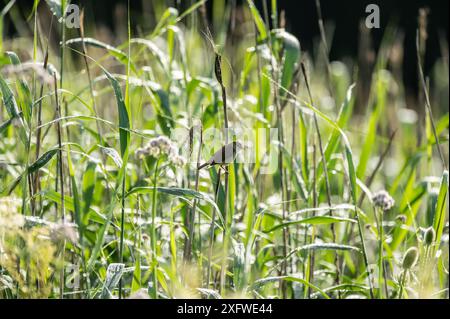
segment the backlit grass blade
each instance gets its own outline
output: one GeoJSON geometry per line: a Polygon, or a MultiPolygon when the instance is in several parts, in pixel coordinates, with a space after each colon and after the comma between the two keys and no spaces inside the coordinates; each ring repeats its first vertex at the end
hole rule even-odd
{"type": "MultiPolygon", "coordinates": [[[[130,62],[131,62],[129,56],[124,52],[108,44],[93,38],[73,38],[65,42],[65,45],[80,44],[84,42],[84,44],[95,47],[104,49],[108,51],[108,53],[115,57],[115,58],[126,66],[130,62]]],[[[129,64],[131,68],[134,73],[137,73],[137,69],[133,62],[129,64]]]]}
{"type": "Polygon", "coordinates": [[[118,284],[122,276],[124,269],[124,264],[116,263],[108,265],[106,276],[103,286],[103,287],[100,298],[104,299],[108,299],[113,297],[113,291],[114,289],[118,284]]]}
{"type": "Polygon", "coordinates": [[[266,26],[260,14],[253,1],[251,0],[247,0],[247,2],[254,20],[254,21],[259,33],[261,41],[266,39],[268,36],[268,32],[266,28],[266,26]]]}
{"type": "Polygon", "coordinates": [[[436,232],[436,249],[438,249],[440,245],[442,238],[443,231],[446,218],[446,214],[448,211],[446,208],[447,204],[447,200],[449,183],[449,176],[448,171],[444,171],[441,182],[440,187],[438,198],[436,205],[433,223],[433,227],[436,232]]]}
{"type": "Polygon", "coordinates": [[[335,216],[316,216],[312,217],[306,218],[299,220],[293,221],[280,224],[268,230],[263,231],[266,233],[269,233],[282,228],[300,224],[313,225],[328,225],[333,223],[348,222],[355,223],[356,221],[352,219],[339,217],[335,216]]]}

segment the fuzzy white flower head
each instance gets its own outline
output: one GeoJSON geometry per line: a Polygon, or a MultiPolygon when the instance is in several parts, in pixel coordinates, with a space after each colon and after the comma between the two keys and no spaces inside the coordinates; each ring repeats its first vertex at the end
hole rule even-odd
{"type": "Polygon", "coordinates": [[[151,156],[155,158],[159,158],[161,156],[167,156],[168,160],[173,164],[177,166],[182,166],[186,164],[186,159],[178,154],[178,151],[175,143],[165,136],[160,136],[150,140],[144,148],[140,148],[135,152],[138,158],[142,159],[148,156],[151,156]]]}
{"type": "Polygon", "coordinates": [[[387,191],[383,190],[377,192],[373,195],[372,200],[375,206],[381,208],[383,212],[384,211],[388,211],[389,210],[395,205],[395,201],[390,195],[387,191]]]}
{"type": "Polygon", "coordinates": [[[151,146],[148,149],[148,154],[156,158],[157,157],[163,152],[161,152],[159,147],[155,147],[151,146]]]}
{"type": "Polygon", "coordinates": [[[177,155],[175,155],[170,157],[171,162],[176,166],[180,166],[181,167],[185,165],[186,164],[186,160],[183,156],[177,155]]]}
{"type": "Polygon", "coordinates": [[[19,212],[21,201],[18,199],[10,197],[0,198],[0,227],[11,228],[19,228],[23,226],[25,222],[24,218],[19,212]]]}
{"type": "Polygon", "coordinates": [[[161,136],[157,138],[158,145],[162,153],[169,154],[170,151],[172,147],[172,143],[168,138],[164,136],[161,136]]]}
{"type": "Polygon", "coordinates": [[[147,154],[147,150],[144,148],[138,148],[136,151],[136,157],[140,159],[144,158],[147,154]]]}

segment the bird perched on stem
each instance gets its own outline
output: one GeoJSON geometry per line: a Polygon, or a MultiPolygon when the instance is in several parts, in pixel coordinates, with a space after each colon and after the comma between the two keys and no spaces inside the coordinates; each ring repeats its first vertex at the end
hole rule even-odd
{"type": "Polygon", "coordinates": [[[222,167],[229,164],[233,162],[238,152],[244,148],[243,144],[237,141],[234,141],[224,146],[219,150],[206,162],[199,166],[198,165],[198,170],[205,168],[210,168],[211,166],[218,165],[222,167]]]}

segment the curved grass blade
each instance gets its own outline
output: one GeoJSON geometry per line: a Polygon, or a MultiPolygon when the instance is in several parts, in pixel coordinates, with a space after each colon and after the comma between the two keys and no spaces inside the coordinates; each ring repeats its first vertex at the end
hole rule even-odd
{"type": "Polygon", "coordinates": [[[264,230],[265,233],[269,233],[274,231],[280,229],[294,225],[304,224],[311,225],[327,225],[335,223],[345,222],[349,222],[353,223],[357,222],[353,219],[345,218],[334,216],[314,216],[312,217],[311,217],[295,221],[288,222],[277,225],[268,230],[264,230]]]}
{"type": "Polygon", "coordinates": [[[436,232],[436,236],[435,249],[438,249],[440,245],[442,237],[445,221],[445,216],[447,211],[446,207],[448,190],[449,184],[449,176],[448,171],[444,171],[442,178],[438,197],[435,211],[433,223],[433,227],[436,232]]]}
{"type": "Polygon", "coordinates": [[[113,46],[93,38],[73,38],[65,42],[65,45],[78,44],[84,42],[85,45],[89,45],[95,47],[104,49],[108,51],[108,53],[115,57],[121,63],[126,66],[129,64],[131,69],[135,73],[137,73],[137,69],[135,65],[131,62],[129,56],[124,52],[118,49],[113,46]]]}

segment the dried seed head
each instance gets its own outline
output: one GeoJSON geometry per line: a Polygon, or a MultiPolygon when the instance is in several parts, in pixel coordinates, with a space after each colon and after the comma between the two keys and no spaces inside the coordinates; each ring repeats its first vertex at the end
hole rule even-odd
{"type": "Polygon", "coordinates": [[[426,229],[424,235],[424,244],[427,246],[429,246],[433,244],[435,240],[436,235],[435,231],[433,227],[430,227],[426,229]]]}
{"type": "Polygon", "coordinates": [[[404,255],[403,261],[402,266],[403,264],[403,269],[407,270],[408,269],[412,269],[410,268],[414,267],[417,262],[419,256],[419,252],[417,248],[416,247],[412,247],[408,249],[404,255]]]}
{"type": "Polygon", "coordinates": [[[373,195],[372,200],[375,206],[380,208],[383,211],[387,211],[391,209],[394,205],[395,204],[395,200],[391,197],[387,191],[383,190],[382,190],[380,191],[379,191],[373,195]]]}

